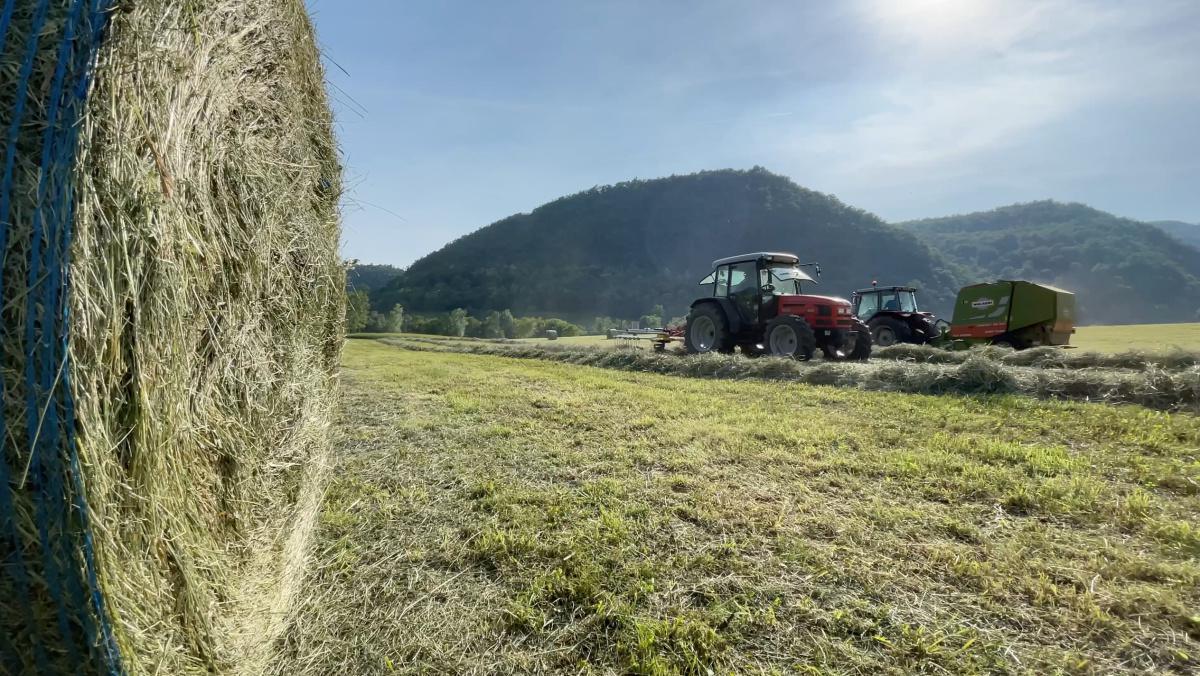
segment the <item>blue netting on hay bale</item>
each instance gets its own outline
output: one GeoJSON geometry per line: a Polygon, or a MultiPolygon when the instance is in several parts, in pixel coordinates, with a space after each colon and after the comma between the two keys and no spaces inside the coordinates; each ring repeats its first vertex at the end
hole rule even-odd
{"type": "Polygon", "coordinates": [[[23,256],[20,265],[0,264],[0,301],[23,304],[23,325],[4,322],[4,345],[20,345],[20,350],[4,350],[0,374],[0,554],[0,584],[10,593],[8,612],[22,617],[23,630],[0,631],[0,664],[8,673],[59,671],[64,664],[79,672],[124,673],[98,578],[87,505],[76,444],[68,344],[71,317],[68,297],[70,253],[74,215],[76,151],[91,77],[113,0],[5,0],[0,16],[0,56],[5,66],[17,67],[3,78],[16,84],[6,93],[0,120],[3,162],[0,178],[0,256],[23,256]],[[20,165],[36,162],[35,185],[22,184],[20,165]],[[18,510],[27,503],[34,528],[25,528],[18,510]],[[18,248],[13,233],[22,233],[18,248]]]}

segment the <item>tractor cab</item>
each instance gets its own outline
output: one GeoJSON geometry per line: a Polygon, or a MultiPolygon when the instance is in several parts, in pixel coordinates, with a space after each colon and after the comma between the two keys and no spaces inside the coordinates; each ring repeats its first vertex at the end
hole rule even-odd
{"type": "Polygon", "coordinates": [[[732,352],[737,346],[750,356],[767,353],[808,360],[818,346],[831,358],[866,358],[870,350],[870,342],[865,325],[859,327],[845,299],[804,293],[805,285],[817,282],[804,268],[811,268],[819,277],[820,269],[817,263],[801,264],[797,256],[788,253],[762,252],[719,259],[713,262],[713,271],[700,282],[700,296],[692,305],[684,338],[688,352],[732,352]]]}
{"type": "Polygon", "coordinates": [[[870,328],[874,345],[885,347],[900,342],[923,344],[935,341],[941,336],[943,321],[937,319],[932,313],[919,311],[916,296],[917,289],[910,286],[897,286],[879,287],[873,283],[872,287],[856,290],[852,295],[854,315],[870,328]]]}
{"type": "Polygon", "coordinates": [[[864,322],[869,322],[870,318],[880,311],[916,313],[918,309],[916,298],[916,288],[901,286],[875,287],[855,291],[851,297],[855,315],[864,322]]]}

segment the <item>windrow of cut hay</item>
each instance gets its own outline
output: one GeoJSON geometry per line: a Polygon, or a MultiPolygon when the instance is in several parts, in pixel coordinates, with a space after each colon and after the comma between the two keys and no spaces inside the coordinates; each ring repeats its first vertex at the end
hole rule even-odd
{"type": "Polygon", "coordinates": [[[1176,371],[1200,366],[1200,352],[1185,350],[1177,348],[1161,352],[1133,350],[1111,354],[1078,351],[1046,346],[1017,351],[1011,349],[991,346],[978,347],[963,351],[953,351],[926,345],[899,344],[877,349],[872,353],[872,359],[902,361],[920,363],[959,364],[971,359],[979,357],[995,361],[1005,365],[1044,368],[1083,369],[1092,368],[1149,370],[1162,369],[1176,371]]]}
{"type": "Polygon", "coordinates": [[[1140,405],[1161,410],[1200,411],[1200,366],[1173,370],[1150,366],[1137,370],[1110,368],[1052,368],[1009,365],[981,354],[967,354],[965,359],[942,363],[884,360],[861,363],[816,360],[805,362],[768,357],[753,359],[738,355],[710,354],[687,356],[672,352],[658,353],[632,347],[605,348],[574,346],[555,346],[513,342],[503,344],[408,337],[380,338],[383,343],[407,349],[444,351],[557,361],[588,366],[694,377],[737,379],[766,379],[921,394],[1019,394],[1044,398],[1140,405]]]}
{"type": "Polygon", "coordinates": [[[302,0],[139,0],[42,0],[4,4],[0,25],[0,133],[5,161],[0,201],[2,410],[0,414],[0,673],[166,673],[262,672],[301,571],[307,535],[319,503],[342,328],[344,274],[337,255],[340,170],[313,31],[302,0]]]}

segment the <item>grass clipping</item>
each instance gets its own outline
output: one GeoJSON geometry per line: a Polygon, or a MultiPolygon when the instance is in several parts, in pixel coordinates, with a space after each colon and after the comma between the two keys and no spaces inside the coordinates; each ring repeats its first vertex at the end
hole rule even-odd
{"type": "MultiPolygon", "coordinates": [[[[70,272],[70,381],[75,401],[76,439],[90,515],[98,576],[124,669],[132,673],[262,672],[300,574],[306,541],[319,501],[341,334],[344,275],[337,256],[340,173],[317,46],[301,0],[216,0],[205,2],[146,1],[121,4],[111,15],[79,133],[74,189],[76,201],[70,272]]],[[[4,269],[5,323],[20,327],[31,227],[21,215],[32,207],[39,168],[35,147],[42,130],[32,123],[22,129],[15,178],[13,219],[4,269]]],[[[45,582],[38,578],[37,536],[28,496],[14,484],[14,514],[25,539],[21,553],[31,570],[35,627],[14,610],[0,612],[0,631],[15,638],[15,650],[43,649],[52,661],[65,659],[45,582]]],[[[4,364],[9,432],[23,435],[21,394],[9,375],[21,373],[21,336],[5,333],[4,364]]],[[[45,39],[31,80],[36,88],[53,68],[56,40],[45,39]]],[[[5,451],[10,467],[27,465],[28,438],[12,438],[5,451]]],[[[22,40],[10,39],[1,76],[7,98],[18,68],[9,60],[22,40]]],[[[73,2],[51,1],[51,22],[66,15],[73,2]]]]}

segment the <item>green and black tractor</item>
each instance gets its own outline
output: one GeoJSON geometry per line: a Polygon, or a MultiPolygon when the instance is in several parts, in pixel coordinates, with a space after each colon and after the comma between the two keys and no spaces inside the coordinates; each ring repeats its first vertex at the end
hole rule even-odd
{"type": "Polygon", "coordinates": [[[929,312],[920,311],[917,305],[916,288],[908,286],[879,287],[874,285],[870,288],[860,289],[852,293],[853,313],[870,328],[875,346],[885,347],[899,343],[927,344],[938,342],[949,325],[929,312]]]}

